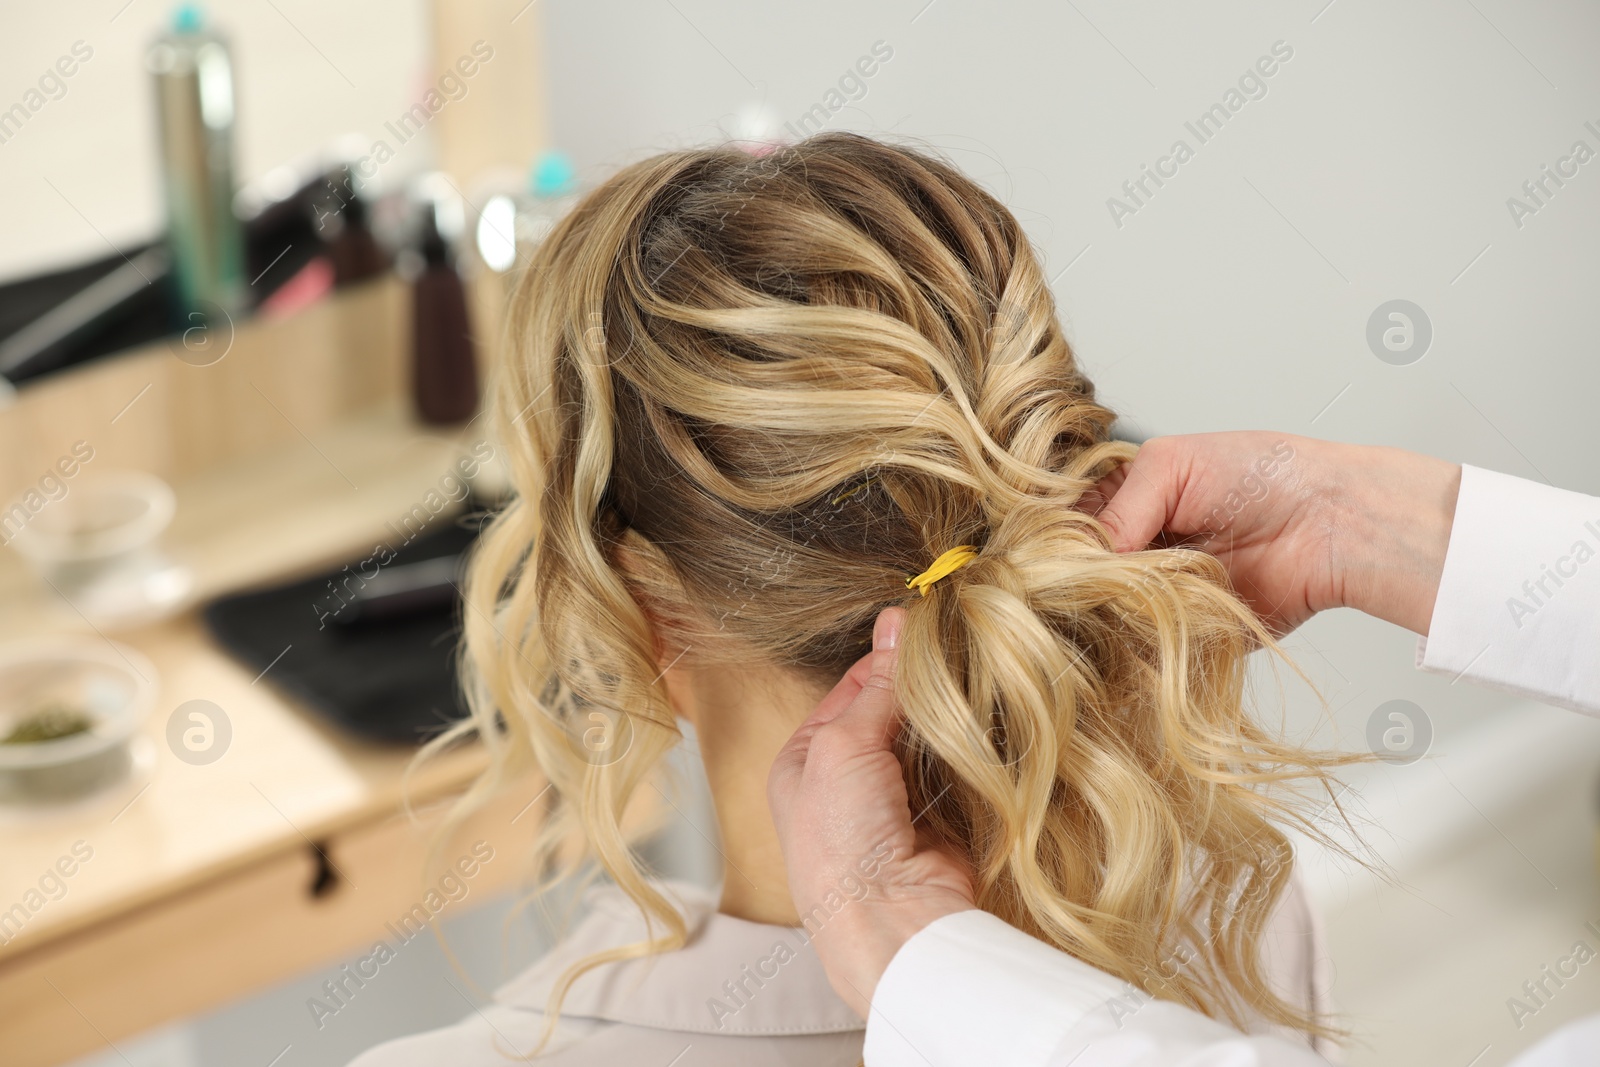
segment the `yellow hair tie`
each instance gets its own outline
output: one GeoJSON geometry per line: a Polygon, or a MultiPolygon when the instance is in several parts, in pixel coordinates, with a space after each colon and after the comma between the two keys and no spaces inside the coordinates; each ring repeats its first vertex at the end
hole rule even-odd
{"type": "Polygon", "coordinates": [[[920,574],[907,579],[906,588],[916,588],[924,598],[933,584],[965,565],[978,555],[977,547],[970,545],[962,545],[951,549],[939,556],[929,568],[920,574]]]}

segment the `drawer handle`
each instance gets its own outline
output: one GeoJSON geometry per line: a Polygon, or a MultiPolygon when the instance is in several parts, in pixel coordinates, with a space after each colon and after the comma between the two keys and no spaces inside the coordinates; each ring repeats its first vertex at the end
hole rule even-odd
{"type": "Polygon", "coordinates": [[[333,892],[339,884],[339,878],[336,870],[330,862],[326,853],[326,843],[312,842],[311,849],[315,865],[315,873],[309,888],[311,898],[321,898],[333,892]]]}

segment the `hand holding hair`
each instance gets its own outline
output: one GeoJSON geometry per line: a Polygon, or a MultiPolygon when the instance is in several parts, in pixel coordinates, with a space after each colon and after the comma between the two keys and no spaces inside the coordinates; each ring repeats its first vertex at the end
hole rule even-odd
{"type": "Polygon", "coordinates": [[[975,907],[971,878],[957,861],[944,853],[918,847],[902,769],[892,747],[900,723],[894,688],[899,636],[906,609],[889,607],[877,617],[872,650],[852,667],[780,751],[768,778],[769,803],[782,846],[792,898],[836,992],[865,1019],[879,978],[900,946],[933,920],[975,907]]]}
{"type": "Polygon", "coordinates": [[[1161,437],[1145,443],[1134,460],[1101,482],[1098,496],[1109,501],[1097,517],[1111,530],[1117,551],[1139,551],[1157,541],[1190,543],[1212,554],[1225,566],[1238,593],[1276,633],[1288,633],[1320,610],[1347,606],[1426,635],[1448,546],[1461,474],[1460,465],[1396,449],[1345,444],[1275,433],[1251,431],[1161,437]]]}

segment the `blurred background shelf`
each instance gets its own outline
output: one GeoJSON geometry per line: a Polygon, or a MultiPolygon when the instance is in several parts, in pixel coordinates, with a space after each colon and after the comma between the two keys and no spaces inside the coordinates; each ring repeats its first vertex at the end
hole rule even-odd
{"type": "Polygon", "coordinates": [[[1373,764],[1345,772],[1342,800],[1382,876],[1301,843],[1301,868],[1327,921],[1335,977],[1335,1003],[1354,1033],[1344,1060],[1353,1067],[1414,1063],[1503,1064],[1522,1048],[1600,1006],[1600,993],[1586,965],[1543,1005],[1529,1001],[1521,983],[1542,978],[1541,968],[1571,954],[1575,943],[1600,944],[1589,923],[1600,925],[1600,841],[1596,829],[1600,796],[1600,719],[1518,701],[1505,714],[1452,732],[1424,758],[1410,765],[1373,764]],[[1508,1005],[1514,996],[1537,1010],[1515,1016],[1508,1005]],[[1451,1018],[1471,1018],[1472,1025],[1447,1025],[1451,1018]]]}

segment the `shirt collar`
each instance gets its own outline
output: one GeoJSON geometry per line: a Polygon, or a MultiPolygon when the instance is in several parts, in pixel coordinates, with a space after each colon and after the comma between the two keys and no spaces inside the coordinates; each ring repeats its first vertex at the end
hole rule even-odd
{"type": "MultiPolygon", "coordinates": [[[[682,1032],[748,1036],[815,1034],[860,1031],[865,1025],[833,990],[803,928],[755,923],[716,912],[715,897],[701,889],[680,883],[664,883],[659,886],[686,919],[689,941],[677,951],[603,965],[584,974],[570,989],[562,1003],[561,1016],[588,1018],[682,1032]]],[[[590,891],[588,915],[537,964],[497,992],[496,1000],[522,1009],[544,1011],[551,990],[569,966],[593,953],[646,939],[646,927],[639,909],[618,887],[606,886],[590,891]]]]}

